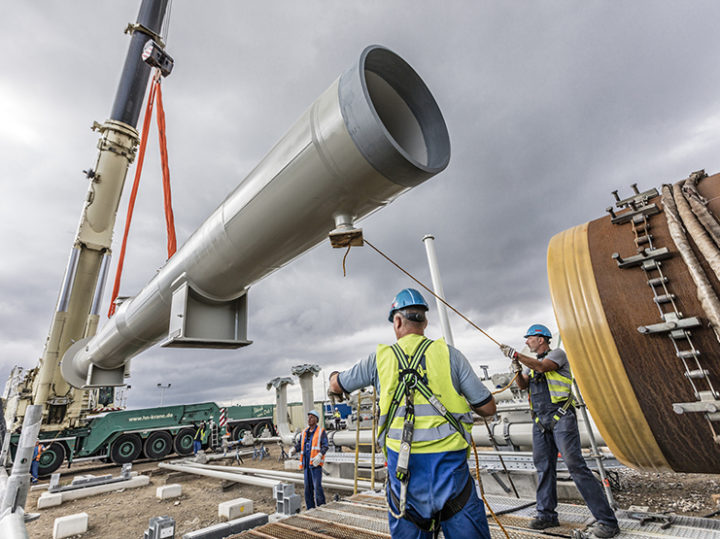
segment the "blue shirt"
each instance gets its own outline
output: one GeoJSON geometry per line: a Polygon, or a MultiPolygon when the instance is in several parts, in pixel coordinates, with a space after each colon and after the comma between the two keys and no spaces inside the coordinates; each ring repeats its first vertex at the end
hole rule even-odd
{"type": "MultiPolygon", "coordinates": [[[[489,402],[492,397],[491,393],[475,373],[466,357],[457,349],[448,344],[452,382],[456,391],[467,399],[471,406],[478,406],[489,402]]],[[[338,380],[343,389],[349,393],[357,389],[374,385],[379,395],[380,390],[375,351],[348,370],[339,373],[338,380]]]]}

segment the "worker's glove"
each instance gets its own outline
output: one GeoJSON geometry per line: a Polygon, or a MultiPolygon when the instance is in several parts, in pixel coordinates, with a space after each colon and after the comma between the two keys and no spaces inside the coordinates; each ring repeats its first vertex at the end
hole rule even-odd
{"type": "Polygon", "coordinates": [[[291,459],[295,453],[295,447],[291,447],[288,453],[288,455],[291,459]]]}
{"type": "Polygon", "coordinates": [[[343,392],[339,393],[335,393],[328,389],[327,394],[328,398],[333,402],[342,402],[346,400],[349,396],[343,392]]]}
{"type": "Polygon", "coordinates": [[[320,453],[311,459],[311,464],[316,467],[321,465],[323,455],[320,453]]]}
{"type": "Polygon", "coordinates": [[[514,359],[511,363],[512,370],[517,374],[521,374],[523,370],[523,367],[520,362],[516,359],[514,359]]]}
{"type": "Polygon", "coordinates": [[[517,355],[517,353],[515,349],[507,345],[501,343],[500,348],[503,354],[510,359],[516,359],[517,355]]]}

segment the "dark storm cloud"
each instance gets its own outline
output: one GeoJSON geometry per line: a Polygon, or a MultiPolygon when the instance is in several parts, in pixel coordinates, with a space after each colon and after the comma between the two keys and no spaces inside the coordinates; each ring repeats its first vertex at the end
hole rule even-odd
{"type": "MultiPolygon", "coordinates": [[[[366,238],[426,283],[430,282],[422,236],[433,233],[448,300],[499,340],[518,345],[526,325],[539,320],[554,326],[545,270],[547,245],[553,234],[602,216],[615,188],[627,192],[634,181],[643,189],[678,179],[699,168],[720,170],[720,96],[715,24],[720,8],[715,2],[580,2],[361,2],[212,2],[173,5],[167,45],[177,64],[164,86],[178,243],[185,241],[303,112],[370,43],[384,44],[407,59],[426,81],[442,109],[452,139],[452,159],[446,171],[362,222],[366,238]]],[[[88,129],[93,120],[103,121],[109,112],[128,43],[121,29],[136,17],[138,3],[76,2],[70,11],[65,2],[47,1],[9,6],[1,23],[0,44],[7,53],[0,74],[0,162],[3,261],[0,270],[0,376],[17,363],[31,369],[40,355],[86,191],[82,170],[94,165],[97,136],[88,129]]],[[[300,363],[319,363],[327,371],[348,365],[372,351],[377,341],[392,339],[386,310],[397,289],[415,284],[368,247],[352,249],[347,260],[347,277],[342,277],[342,253],[323,243],[251,288],[248,336],[255,344],[235,351],[169,350],[157,347],[132,360],[130,406],[158,404],[157,383],[173,383],[165,402],[273,400],[264,383],[300,363]]],[[[161,188],[154,130],[131,233],[121,294],[134,296],[166,261],[161,188]]],[[[493,343],[451,314],[456,342],[474,364],[506,368],[493,343]]],[[[114,250],[117,254],[132,174],[131,168],[115,229],[114,250]]],[[[435,304],[431,302],[431,336],[439,336],[435,304]]]]}

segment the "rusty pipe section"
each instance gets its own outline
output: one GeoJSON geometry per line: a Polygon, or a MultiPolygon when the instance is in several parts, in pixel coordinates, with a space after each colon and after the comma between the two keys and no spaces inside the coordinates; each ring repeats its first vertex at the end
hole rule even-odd
{"type": "Polygon", "coordinates": [[[94,378],[92,371],[118,371],[127,360],[168,336],[173,290],[185,282],[208,303],[223,303],[244,297],[248,287],[324,240],[335,225],[337,216],[350,216],[354,222],[389,204],[401,194],[445,169],[450,157],[449,135],[441,112],[425,83],[403,59],[386,48],[372,45],[364,50],[356,63],[342,74],[309,108],[298,121],[135,298],[122,304],[116,315],[93,338],[76,342],[62,359],[62,375],[75,387],[113,384],[113,380],[94,378]]]}

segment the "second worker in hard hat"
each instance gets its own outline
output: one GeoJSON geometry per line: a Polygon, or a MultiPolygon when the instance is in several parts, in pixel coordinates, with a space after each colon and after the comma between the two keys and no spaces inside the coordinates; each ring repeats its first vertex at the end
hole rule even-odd
{"type": "Polygon", "coordinates": [[[478,497],[467,463],[471,441],[472,409],[484,416],[494,415],[496,409],[494,398],[474,372],[465,356],[442,339],[432,340],[425,337],[428,306],[422,295],[416,290],[408,288],[399,292],[391,306],[388,319],[392,323],[397,342],[392,345],[378,345],[376,351],[350,369],[330,376],[330,391],[338,396],[373,384],[378,392],[380,411],[379,442],[383,445],[387,460],[388,484],[389,526],[393,537],[412,538],[431,538],[440,527],[446,537],[490,538],[484,505],[478,497]]]}
{"type": "Polygon", "coordinates": [[[538,476],[536,496],[537,517],[531,521],[530,526],[535,529],[543,529],[558,526],[556,470],[558,452],[560,452],[571,476],[590,511],[597,521],[592,530],[595,537],[608,538],[619,534],[618,521],[603,492],[602,486],[589,469],[581,453],[580,437],[573,403],[572,388],[572,377],[566,353],[558,348],[551,350],[550,345],[552,334],[546,326],[534,323],[525,334],[527,348],[538,357],[518,353],[508,345],[500,345],[502,352],[513,361],[514,368],[518,374],[517,383],[521,389],[529,388],[531,413],[534,420],[533,435],[533,459],[538,476]]]}
{"type": "Polygon", "coordinates": [[[303,430],[302,434],[295,447],[300,456],[300,469],[304,470],[304,490],[306,509],[310,509],[326,503],[322,483],[322,469],[325,454],[328,450],[328,440],[326,430],[318,425],[320,417],[316,410],[311,410],[307,417],[308,426],[303,430]]]}

